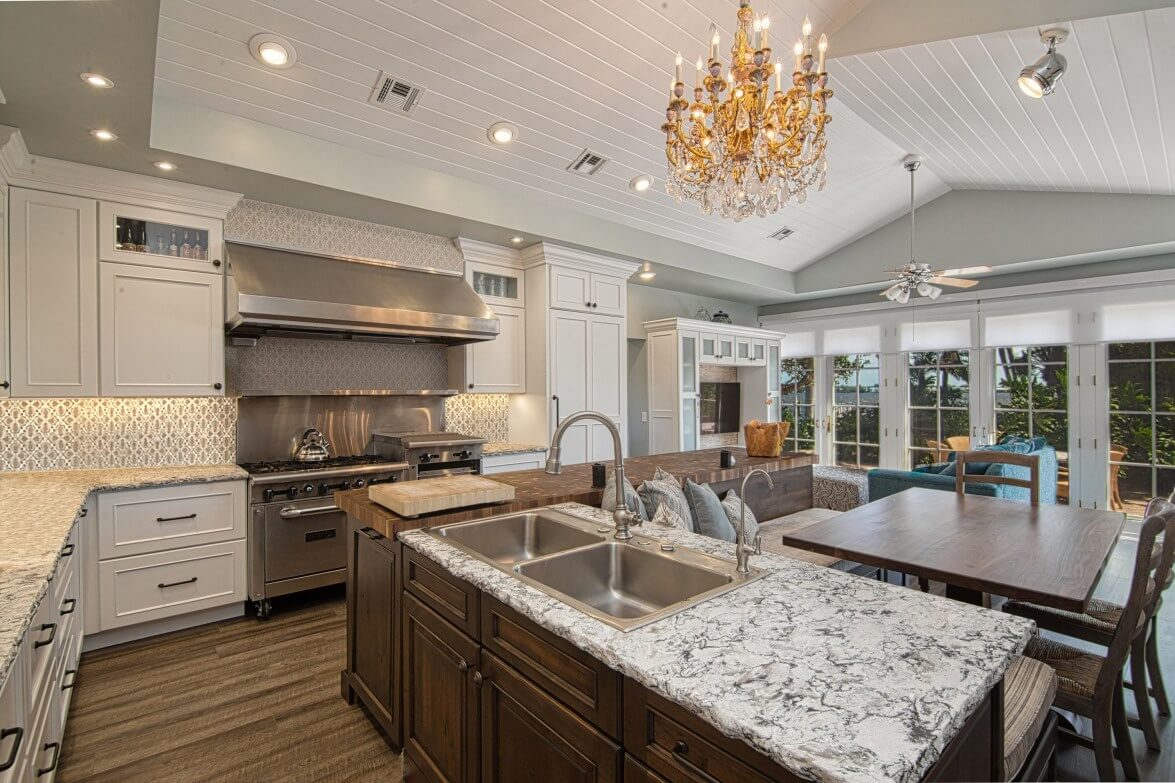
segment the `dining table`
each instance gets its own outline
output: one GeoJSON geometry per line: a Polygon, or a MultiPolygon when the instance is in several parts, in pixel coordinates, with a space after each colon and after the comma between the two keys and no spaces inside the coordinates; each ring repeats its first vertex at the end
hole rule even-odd
{"type": "Polygon", "coordinates": [[[985,605],[989,595],[1024,600],[1072,612],[1085,612],[1126,520],[1123,513],[1058,504],[1035,505],[994,497],[922,488],[911,488],[783,535],[781,544],[946,583],[947,597],[985,605]]]}

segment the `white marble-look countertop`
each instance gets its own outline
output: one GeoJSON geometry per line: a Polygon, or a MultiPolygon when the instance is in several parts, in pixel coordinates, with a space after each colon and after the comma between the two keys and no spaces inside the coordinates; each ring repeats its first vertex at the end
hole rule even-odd
{"type": "Polygon", "coordinates": [[[483,445],[483,456],[493,456],[532,453],[541,453],[546,452],[547,447],[542,445],[511,442],[490,442],[483,445]]]}
{"type": "Polygon", "coordinates": [[[30,620],[47,591],[48,581],[55,571],[61,551],[90,494],[94,492],[247,478],[248,474],[235,465],[198,466],[21,472],[0,472],[0,684],[4,681],[30,620]]]}
{"type": "MultiPolygon", "coordinates": [[[[727,736],[741,739],[802,778],[823,781],[914,781],[920,779],[1025,646],[1036,626],[1031,621],[771,554],[752,557],[752,566],[771,572],[766,577],[667,618],[626,633],[605,624],[422,531],[401,532],[404,543],[612,667],[702,717],[727,736]]],[[[679,530],[644,525],[637,532],[733,560],[733,545],[679,530]]],[[[556,507],[610,526],[611,514],[585,506],[569,504],[556,507]]]]}

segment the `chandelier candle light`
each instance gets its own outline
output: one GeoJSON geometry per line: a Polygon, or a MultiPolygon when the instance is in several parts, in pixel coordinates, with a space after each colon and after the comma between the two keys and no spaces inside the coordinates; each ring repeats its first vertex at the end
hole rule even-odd
{"type": "Polygon", "coordinates": [[[668,171],[667,191],[680,201],[687,198],[699,202],[705,214],[718,213],[737,222],[752,215],[765,216],[776,212],[792,198],[803,204],[810,186],[825,187],[827,166],[825,126],[831,121],[825,106],[832,95],[824,68],[829,39],[823,33],[813,51],[810,19],[804,19],[801,37],[794,46],[795,63],[786,92],[782,62],[773,62],[769,39],[770,19],[756,18],[748,0],[740,0],[729,71],[724,78],[719,55],[719,33],[711,24],[709,58],[705,66],[699,57],[692,102],[686,98],[686,87],[682,78],[683,57],[678,53],[664,126],[668,171]]]}

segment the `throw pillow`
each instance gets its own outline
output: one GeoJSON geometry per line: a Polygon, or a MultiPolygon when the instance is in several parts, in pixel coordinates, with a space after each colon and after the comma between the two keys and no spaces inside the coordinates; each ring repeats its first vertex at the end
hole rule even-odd
{"type": "Polygon", "coordinates": [[[668,527],[683,530],[688,532],[692,532],[691,523],[680,516],[670,509],[669,504],[662,504],[658,509],[652,520],[654,526],[668,527]]]}
{"type": "Polygon", "coordinates": [[[734,542],[735,532],[720,501],[714,491],[708,486],[700,485],[687,478],[685,485],[685,496],[689,504],[695,527],[700,534],[723,541],[734,542]]]}
{"type": "Polygon", "coordinates": [[[685,520],[692,519],[689,505],[680,486],[673,481],[651,479],[642,483],[638,491],[639,496],[645,508],[646,513],[650,518],[656,515],[657,510],[663,505],[668,505],[670,510],[685,520]]]}
{"type": "MultiPolygon", "coordinates": [[[[637,516],[640,520],[647,521],[646,509],[637,491],[626,477],[624,491],[625,502],[629,511],[637,516]]],[[[615,470],[609,474],[604,490],[601,505],[602,510],[611,512],[616,510],[615,470]]]]}
{"type": "MultiPolygon", "coordinates": [[[[744,502],[733,489],[726,493],[721,502],[728,519],[737,536],[740,515],[744,502]]],[[[755,537],[758,533],[759,525],[753,512],[748,506],[745,511],[745,517],[747,540],[753,542],[755,537]]]]}

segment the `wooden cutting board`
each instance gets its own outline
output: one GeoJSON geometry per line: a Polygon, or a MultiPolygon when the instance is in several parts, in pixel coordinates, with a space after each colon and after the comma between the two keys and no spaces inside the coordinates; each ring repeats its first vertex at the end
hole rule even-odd
{"type": "Polygon", "coordinates": [[[450,509],[512,500],[515,496],[515,487],[478,476],[451,476],[396,483],[377,484],[368,488],[368,498],[404,517],[413,517],[428,513],[450,509]]]}

